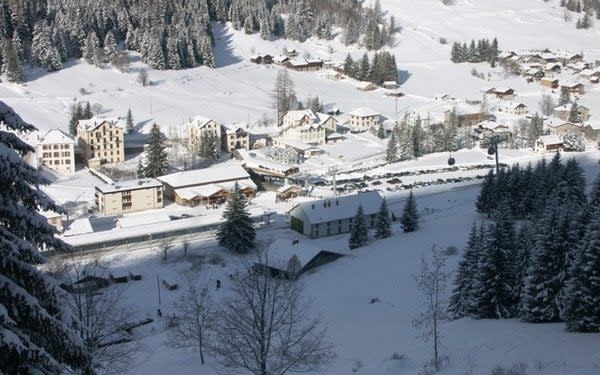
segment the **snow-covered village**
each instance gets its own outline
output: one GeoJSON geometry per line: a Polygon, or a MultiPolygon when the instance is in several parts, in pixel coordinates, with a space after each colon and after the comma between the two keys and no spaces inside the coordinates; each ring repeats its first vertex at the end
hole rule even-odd
{"type": "Polygon", "coordinates": [[[81,0],[1,0],[0,13],[0,374],[255,375],[316,374],[347,375],[600,375],[600,0],[591,0],[81,0]]]}

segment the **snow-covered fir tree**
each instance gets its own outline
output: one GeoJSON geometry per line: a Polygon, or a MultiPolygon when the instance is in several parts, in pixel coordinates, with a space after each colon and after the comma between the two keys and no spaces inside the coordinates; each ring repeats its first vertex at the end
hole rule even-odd
{"type": "Polygon", "coordinates": [[[411,189],[408,199],[406,201],[400,221],[404,232],[413,232],[417,230],[419,226],[420,215],[419,214],[415,198],[411,189]]]}
{"type": "Polygon", "coordinates": [[[391,228],[391,220],[390,213],[388,208],[386,199],[383,199],[380,207],[376,217],[376,225],[375,223],[376,231],[376,236],[379,238],[387,238],[392,235],[391,228]]]}
{"type": "Polygon", "coordinates": [[[492,223],[487,227],[481,249],[477,271],[474,277],[474,284],[473,317],[481,319],[499,319],[514,316],[518,301],[515,297],[512,286],[513,272],[512,262],[515,246],[514,223],[508,212],[507,206],[503,205],[495,212],[492,223]]]}
{"type": "Polygon", "coordinates": [[[6,76],[7,80],[11,82],[18,82],[22,81],[23,77],[23,70],[19,56],[13,45],[12,41],[6,40],[2,49],[2,71],[6,76]]]}
{"type": "Polygon", "coordinates": [[[31,374],[36,373],[55,374],[71,371],[86,374],[93,373],[90,359],[84,350],[82,340],[76,330],[78,324],[65,308],[63,291],[55,280],[38,269],[35,265],[45,261],[38,250],[44,248],[64,252],[71,251],[70,247],[56,236],[56,231],[39,212],[44,211],[64,212],[40,190],[40,186],[50,183],[22,159],[24,155],[34,150],[21,140],[18,134],[34,131],[35,127],[26,123],[6,103],[0,102],[0,123],[5,130],[0,130],[0,172],[3,181],[0,185],[0,262],[0,319],[2,330],[0,337],[0,372],[6,374],[31,374]]]}
{"type": "Polygon", "coordinates": [[[156,178],[156,177],[164,175],[168,168],[167,155],[164,137],[160,131],[160,127],[157,123],[153,123],[151,130],[148,145],[149,146],[146,157],[146,163],[144,167],[144,176],[156,178]]]}
{"type": "Polygon", "coordinates": [[[217,231],[217,237],[221,246],[238,253],[246,253],[250,250],[256,247],[255,239],[256,235],[252,220],[246,209],[246,201],[245,197],[241,191],[237,182],[236,183],[228,198],[227,205],[223,214],[224,221],[221,223],[217,231]]]}
{"type": "Polygon", "coordinates": [[[474,311],[473,306],[475,299],[474,293],[475,291],[475,277],[478,271],[479,260],[483,243],[483,228],[478,228],[474,222],[472,227],[462,259],[459,263],[454,282],[454,287],[449,302],[448,309],[451,315],[454,319],[458,319],[472,315],[474,311]]]}
{"type": "Polygon", "coordinates": [[[593,210],[594,209],[599,209],[600,207],[600,175],[598,175],[594,181],[592,185],[592,188],[590,192],[589,199],[589,203],[593,210]]]}
{"type": "Polygon", "coordinates": [[[395,132],[392,132],[388,140],[386,152],[386,160],[389,164],[390,163],[397,161],[398,157],[398,147],[396,139],[395,132]]]}
{"type": "Polygon", "coordinates": [[[351,226],[349,242],[349,249],[356,249],[365,246],[369,243],[369,237],[367,224],[362,205],[359,205],[351,226]]]}
{"type": "Polygon", "coordinates": [[[127,112],[126,119],[126,132],[127,134],[131,134],[134,130],[134,122],[132,112],[130,107],[127,112]]]}
{"type": "Polygon", "coordinates": [[[571,105],[569,115],[569,119],[568,117],[569,122],[576,123],[580,123],[581,121],[581,116],[578,110],[578,106],[577,102],[573,102],[571,105]]]}
{"type": "Polygon", "coordinates": [[[600,332],[600,214],[600,210],[596,209],[592,214],[592,218],[584,237],[580,244],[580,248],[573,262],[570,277],[567,282],[566,290],[567,290],[562,317],[566,320],[567,329],[574,331],[587,332],[600,332]]]}
{"type": "Polygon", "coordinates": [[[569,89],[565,87],[561,87],[559,99],[558,104],[562,106],[567,105],[570,103],[571,103],[571,98],[569,89]]]}

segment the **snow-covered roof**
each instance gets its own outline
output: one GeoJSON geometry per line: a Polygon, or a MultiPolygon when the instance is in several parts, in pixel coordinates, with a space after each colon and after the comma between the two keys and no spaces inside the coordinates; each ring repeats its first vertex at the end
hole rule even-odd
{"type": "Polygon", "coordinates": [[[299,261],[302,268],[308,264],[313,259],[323,250],[320,246],[319,242],[304,239],[295,241],[288,239],[277,239],[270,244],[266,255],[266,264],[272,267],[285,270],[291,258],[295,255],[299,261]]]}
{"type": "Polygon", "coordinates": [[[502,87],[494,89],[494,92],[497,94],[505,94],[509,92],[514,92],[514,89],[507,87],[502,87]]]}
{"type": "Polygon", "coordinates": [[[276,161],[260,157],[258,155],[256,152],[250,151],[244,149],[240,149],[235,151],[243,161],[246,168],[257,169],[262,169],[269,170],[285,174],[295,167],[282,163],[276,162],[276,161]]]}
{"type": "Polygon", "coordinates": [[[221,126],[225,131],[226,134],[231,134],[235,133],[239,131],[247,131],[246,126],[246,124],[238,123],[234,124],[222,124],[221,126]]]}
{"type": "Polygon", "coordinates": [[[208,124],[215,121],[203,116],[195,116],[194,118],[189,121],[188,125],[189,127],[193,127],[202,128],[208,124]]]}
{"type": "Polygon", "coordinates": [[[48,131],[44,136],[40,138],[38,144],[75,144],[73,137],[63,131],[59,129],[53,129],[48,131]]]}
{"type": "Polygon", "coordinates": [[[300,121],[306,116],[310,119],[314,121],[316,118],[315,114],[309,109],[305,109],[303,110],[295,110],[289,111],[285,114],[285,118],[296,122],[300,121]]]}
{"type": "Polygon", "coordinates": [[[545,64],[544,67],[545,70],[551,70],[556,67],[562,68],[560,67],[562,66],[558,63],[547,63],[549,64],[545,64]]]}
{"type": "Polygon", "coordinates": [[[253,181],[249,178],[241,180],[218,183],[212,183],[198,186],[194,186],[178,189],[175,190],[175,193],[180,197],[184,199],[190,200],[197,197],[210,197],[221,191],[229,191],[233,189],[237,181],[239,189],[245,189],[249,188],[256,189],[257,187],[253,181]]]}
{"type": "Polygon", "coordinates": [[[117,219],[118,226],[122,228],[126,228],[156,223],[165,222],[171,221],[171,218],[166,213],[158,212],[153,212],[151,213],[145,213],[129,215],[117,219]]]}
{"type": "Polygon", "coordinates": [[[544,144],[545,145],[553,145],[560,144],[564,143],[562,139],[556,135],[543,135],[545,136],[540,136],[538,141],[544,144]]]}
{"type": "Polygon", "coordinates": [[[337,122],[337,121],[334,116],[324,113],[319,112],[315,114],[316,120],[319,124],[322,124],[332,118],[337,122]]]}
{"type": "Polygon", "coordinates": [[[344,139],[345,137],[345,136],[339,133],[335,132],[330,134],[327,137],[327,139],[344,139]]]}
{"type": "Polygon", "coordinates": [[[549,77],[543,77],[539,80],[541,81],[550,82],[558,82],[559,80],[555,78],[549,77]]]}
{"type": "Polygon", "coordinates": [[[283,55],[277,55],[273,57],[273,61],[276,63],[282,63],[290,59],[288,58],[290,57],[283,55]]]}
{"type": "Polygon", "coordinates": [[[549,127],[553,127],[553,128],[565,125],[577,126],[579,125],[574,124],[564,120],[556,118],[552,118],[550,119],[545,121],[544,124],[545,125],[549,127]]]}
{"type": "Polygon", "coordinates": [[[562,83],[561,86],[569,88],[573,88],[578,86],[581,85],[583,86],[583,83],[575,81],[567,81],[562,83]]]}
{"type": "Polygon", "coordinates": [[[208,168],[180,172],[158,177],[157,179],[162,182],[169,185],[174,188],[179,188],[204,185],[212,183],[225,181],[244,180],[249,178],[249,175],[242,166],[233,164],[231,165],[224,165],[208,168]]]}
{"type": "Polygon", "coordinates": [[[75,220],[70,223],[68,228],[64,231],[63,235],[68,237],[69,236],[74,236],[83,234],[92,233],[93,229],[89,219],[85,218],[75,220]]]}
{"type": "Polygon", "coordinates": [[[115,182],[111,184],[103,185],[96,186],[96,189],[103,193],[111,193],[125,191],[158,187],[162,186],[161,182],[153,178],[144,178],[142,179],[137,179],[122,181],[115,182]]]}
{"type": "Polygon", "coordinates": [[[383,199],[379,192],[375,191],[370,191],[351,195],[312,201],[304,202],[293,208],[291,212],[297,210],[302,210],[311,224],[326,222],[350,218],[355,216],[359,206],[361,204],[365,215],[369,215],[377,213],[383,199]]]}
{"type": "Polygon", "coordinates": [[[293,148],[304,152],[309,150],[315,148],[315,147],[297,140],[295,139],[283,137],[278,139],[278,142],[293,148]]]}
{"type": "Polygon", "coordinates": [[[365,117],[378,116],[381,114],[380,113],[370,108],[366,107],[361,107],[356,109],[355,109],[349,113],[352,116],[361,117],[365,117]]]}
{"type": "Polygon", "coordinates": [[[600,130],[600,121],[593,121],[586,123],[585,127],[589,127],[594,130],[600,130]]]}
{"type": "Polygon", "coordinates": [[[490,121],[485,121],[480,123],[479,122],[478,126],[484,129],[495,130],[504,129],[508,129],[508,127],[507,126],[496,122],[490,121]]]}
{"type": "Polygon", "coordinates": [[[83,119],[78,121],[78,125],[86,131],[90,131],[95,129],[101,125],[105,123],[109,123],[117,127],[123,128],[127,127],[124,119],[116,117],[109,118],[93,117],[90,119],[83,119]]]}
{"type": "Polygon", "coordinates": [[[304,130],[309,130],[307,131],[314,130],[318,130],[322,129],[322,126],[320,124],[316,123],[311,123],[313,124],[307,124],[294,128],[301,131],[304,130]]]}
{"type": "Polygon", "coordinates": [[[365,89],[371,87],[376,87],[376,85],[371,82],[363,81],[361,81],[357,83],[357,88],[361,89],[365,89]]]}

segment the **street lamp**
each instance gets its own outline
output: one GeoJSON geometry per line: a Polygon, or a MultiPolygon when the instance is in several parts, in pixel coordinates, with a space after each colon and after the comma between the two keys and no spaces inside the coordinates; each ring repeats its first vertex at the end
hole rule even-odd
{"type": "Polygon", "coordinates": [[[496,167],[496,175],[500,174],[499,173],[499,152],[498,145],[500,141],[500,137],[499,135],[495,135],[490,138],[490,145],[488,149],[488,154],[491,155],[495,155],[496,167]]]}

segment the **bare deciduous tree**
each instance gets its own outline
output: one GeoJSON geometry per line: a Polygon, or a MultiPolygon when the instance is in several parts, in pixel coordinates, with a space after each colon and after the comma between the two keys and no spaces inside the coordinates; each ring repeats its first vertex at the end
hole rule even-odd
{"type": "Polygon", "coordinates": [[[93,365],[99,374],[122,374],[131,366],[134,356],[140,348],[139,342],[126,328],[131,322],[133,313],[123,305],[125,288],[121,285],[111,285],[100,288],[94,282],[95,277],[106,275],[108,271],[107,267],[97,259],[87,260],[55,258],[53,262],[49,265],[49,269],[63,284],[71,287],[66,299],[69,310],[81,323],[80,334],[86,348],[94,361],[93,365]]]}
{"type": "Polygon", "coordinates": [[[553,112],[554,108],[556,107],[556,103],[552,97],[552,96],[548,94],[543,94],[539,104],[540,110],[544,116],[550,116],[553,112]]]}
{"type": "Polygon", "coordinates": [[[169,237],[167,237],[160,241],[159,247],[158,249],[161,255],[162,260],[165,261],[167,260],[169,249],[170,251],[173,246],[173,239],[169,237]]]}
{"type": "Polygon", "coordinates": [[[200,289],[194,286],[190,286],[186,293],[179,298],[174,304],[175,310],[175,325],[169,332],[167,344],[175,347],[191,349],[199,353],[201,364],[205,364],[204,352],[212,332],[214,328],[215,318],[212,299],[206,288],[200,289]]]}
{"type": "MultiPolygon", "coordinates": [[[[217,368],[221,373],[238,374],[245,372],[257,375],[281,375],[290,372],[311,372],[321,370],[333,357],[332,348],[326,340],[326,330],[321,325],[318,317],[312,317],[310,313],[310,301],[302,297],[303,288],[300,282],[271,277],[265,273],[255,271],[248,265],[246,275],[233,277],[231,296],[223,302],[216,327],[217,336],[212,350],[217,360],[217,368]]],[[[258,259],[266,260],[261,254],[258,259]]]]}
{"type": "Polygon", "coordinates": [[[146,69],[141,69],[138,74],[137,78],[138,82],[144,86],[144,87],[148,85],[149,81],[148,73],[146,69]]]}
{"type": "Polygon", "coordinates": [[[433,356],[431,364],[436,371],[440,371],[442,362],[440,359],[439,350],[441,335],[439,331],[439,325],[448,318],[446,310],[446,303],[442,299],[449,275],[444,269],[446,261],[445,255],[434,247],[432,249],[431,261],[429,261],[422,255],[419,274],[413,276],[417,282],[417,287],[424,297],[425,301],[425,309],[418,318],[413,321],[413,325],[422,331],[422,336],[427,342],[431,341],[433,345],[433,356]]]}

